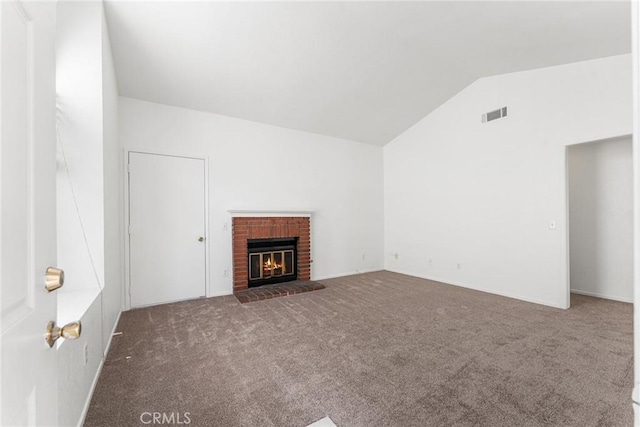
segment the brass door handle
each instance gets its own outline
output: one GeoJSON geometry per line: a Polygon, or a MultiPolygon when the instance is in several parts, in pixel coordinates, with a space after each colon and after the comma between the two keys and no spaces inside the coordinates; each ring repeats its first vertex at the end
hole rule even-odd
{"type": "Polygon", "coordinates": [[[45,340],[50,347],[52,347],[56,340],[61,337],[67,339],[73,340],[78,338],[81,334],[81,321],[72,322],[67,324],[61,328],[55,325],[55,321],[50,321],[47,325],[45,337],[45,340]]]}
{"type": "Polygon", "coordinates": [[[46,271],[45,278],[45,287],[48,292],[51,292],[56,290],[63,286],[64,282],[64,271],[60,269],[52,267],[48,267],[46,271]]]}
{"type": "Polygon", "coordinates": [[[201,242],[203,242],[205,240],[204,237],[199,237],[198,241],[201,242]]]}

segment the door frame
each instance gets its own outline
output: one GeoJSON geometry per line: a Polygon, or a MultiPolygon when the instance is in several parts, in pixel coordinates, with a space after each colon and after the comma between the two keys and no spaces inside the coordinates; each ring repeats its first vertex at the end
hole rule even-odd
{"type": "Polygon", "coordinates": [[[125,148],[123,154],[122,172],[123,180],[123,227],[122,231],[123,247],[124,282],[123,291],[124,310],[130,310],[131,306],[130,287],[131,289],[130,272],[130,244],[128,228],[130,219],[129,210],[129,200],[130,196],[129,187],[129,173],[128,169],[129,159],[129,154],[133,153],[192,159],[204,160],[204,185],[205,191],[204,198],[205,210],[204,214],[205,218],[205,297],[211,297],[210,282],[210,249],[209,236],[210,236],[209,223],[209,157],[207,156],[157,150],[125,148]]]}

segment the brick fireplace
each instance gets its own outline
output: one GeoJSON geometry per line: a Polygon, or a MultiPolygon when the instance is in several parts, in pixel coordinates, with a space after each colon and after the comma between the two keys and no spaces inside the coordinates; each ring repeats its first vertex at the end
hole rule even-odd
{"type": "Polygon", "coordinates": [[[278,239],[293,238],[297,239],[297,280],[304,281],[310,281],[310,217],[297,217],[276,216],[272,217],[236,217],[232,218],[233,272],[233,292],[249,289],[248,241],[258,239],[278,239]]]}

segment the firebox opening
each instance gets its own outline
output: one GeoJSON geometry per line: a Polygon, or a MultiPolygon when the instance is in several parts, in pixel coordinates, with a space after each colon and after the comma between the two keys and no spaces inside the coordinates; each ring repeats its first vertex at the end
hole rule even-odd
{"type": "Polygon", "coordinates": [[[248,286],[252,287],[297,280],[297,245],[298,237],[294,238],[262,239],[256,239],[248,240],[247,244],[248,254],[248,267],[249,275],[248,286]]]}

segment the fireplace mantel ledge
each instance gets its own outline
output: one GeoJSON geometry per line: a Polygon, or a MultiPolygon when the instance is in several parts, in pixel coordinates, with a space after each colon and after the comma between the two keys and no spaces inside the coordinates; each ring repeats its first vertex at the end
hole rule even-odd
{"type": "Polygon", "coordinates": [[[232,217],[310,217],[316,212],[313,210],[275,210],[243,209],[239,209],[235,210],[228,210],[232,217]]]}

